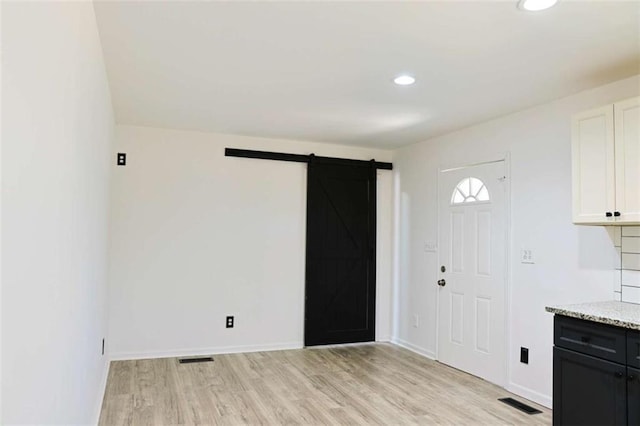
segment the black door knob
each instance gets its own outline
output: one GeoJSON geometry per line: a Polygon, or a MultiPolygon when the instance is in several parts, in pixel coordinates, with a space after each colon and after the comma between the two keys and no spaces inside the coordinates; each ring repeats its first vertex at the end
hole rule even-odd
{"type": "Polygon", "coordinates": [[[441,279],[437,281],[437,284],[442,287],[444,287],[446,285],[446,281],[443,279],[441,279]]]}
{"type": "Polygon", "coordinates": [[[614,214],[615,217],[617,217],[621,216],[621,213],[617,211],[615,211],[614,214]]]}
{"type": "Polygon", "coordinates": [[[607,217],[612,217],[612,213],[610,212],[606,212],[605,215],[607,217]]]}

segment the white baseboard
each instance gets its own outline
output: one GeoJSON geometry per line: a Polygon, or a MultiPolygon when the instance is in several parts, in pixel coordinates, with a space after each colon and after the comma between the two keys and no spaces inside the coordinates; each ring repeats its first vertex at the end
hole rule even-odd
{"type": "Polygon", "coordinates": [[[538,392],[514,383],[510,381],[505,389],[510,392],[534,402],[548,408],[552,409],[552,397],[547,395],[542,394],[538,392]]]}
{"type": "Polygon", "coordinates": [[[391,343],[409,350],[432,360],[436,360],[436,356],[434,352],[430,350],[413,344],[406,341],[402,339],[396,338],[392,338],[391,343]]]}
{"type": "Polygon", "coordinates": [[[283,350],[298,349],[303,347],[302,342],[285,342],[281,343],[257,345],[223,346],[219,347],[188,349],[188,348],[163,351],[127,352],[117,352],[111,354],[111,361],[160,358],[181,357],[222,354],[237,353],[242,353],[283,350]]]}
{"type": "Polygon", "coordinates": [[[305,349],[312,350],[321,349],[342,348],[349,347],[368,346],[377,343],[386,343],[382,341],[364,341],[366,342],[345,343],[331,344],[321,345],[317,345],[305,347],[305,349]]]}
{"type": "Polygon", "coordinates": [[[96,403],[96,407],[94,413],[94,420],[93,424],[98,425],[102,406],[104,398],[106,391],[107,381],[109,373],[110,365],[110,361],[111,360],[107,359],[104,365],[98,394],[98,399],[96,403]]]}

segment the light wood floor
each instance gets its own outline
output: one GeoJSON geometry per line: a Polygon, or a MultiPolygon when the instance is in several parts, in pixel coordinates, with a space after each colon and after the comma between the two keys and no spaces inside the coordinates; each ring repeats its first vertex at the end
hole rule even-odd
{"type": "Polygon", "coordinates": [[[495,385],[390,344],[372,344],[366,345],[213,356],[216,361],[199,364],[179,364],[176,358],[112,362],[99,425],[240,424],[454,424],[458,425],[551,424],[551,411],[540,407],[542,414],[527,415],[496,400],[501,397],[514,396],[495,385]]]}

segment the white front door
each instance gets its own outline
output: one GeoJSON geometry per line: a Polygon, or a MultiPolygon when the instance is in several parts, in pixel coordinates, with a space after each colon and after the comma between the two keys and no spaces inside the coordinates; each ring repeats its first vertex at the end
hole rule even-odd
{"type": "Polygon", "coordinates": [[[438,299],[438,359],[444,363],[500,385],[505,386],[506,354],[505,302],[506,268],[506,198],[505,161],[501,161],[440,172],[439,179],[439,257],[440,261],[438,299]]]}

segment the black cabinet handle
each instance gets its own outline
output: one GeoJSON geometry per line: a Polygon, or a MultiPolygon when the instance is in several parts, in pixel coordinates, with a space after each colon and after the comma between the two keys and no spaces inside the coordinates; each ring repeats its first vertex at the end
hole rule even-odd
{"type": "Polygon", "coordinates": [[[607,217],[612,217],[612,213],[610,212],[606,212],[605,215],[607,217]]]}
{"type": "Polygon", "coordinates": [[[621,216],[621,213],[617,211],[615,211],[614,214],[615,217],[617,217],[621,216]]]}
{"type": "Polygon", "coordinates": [[[621,378],[625,375],[621,372],[615,372],[615,377],[617,378],[621,378]]]}

